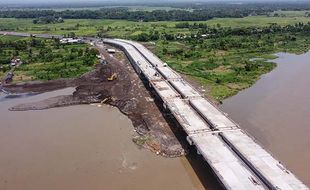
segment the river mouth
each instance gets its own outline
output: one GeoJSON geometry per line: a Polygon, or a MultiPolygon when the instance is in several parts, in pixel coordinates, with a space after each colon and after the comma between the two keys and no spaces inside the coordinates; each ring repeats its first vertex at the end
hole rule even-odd
{"type": "Polygon", "coordinates": [[[47,190],[72,189],[79,190],[90,189],[94,190],[111,189],[189,189],[219,189],[217,182],[204,161],[194,152],[189,157],[171,158],[164,158],[148,151],[140,148],[131,141],[135,132],[131,121],[116,108],[111,106],[95,104],[91,105],[82,105],[36,111],[17,112],[7,111],[10,107],[21,103],[38,101],[55,96],[72,94],[74,88],[63,89],[31,96],[22,96],[18,98],[9,98],[2,94],[2,101],[0,101],[0,169],[0,190],[38,190],[43,189],[47,190]]]}
{"type": "Polygon", "coordinates": [[[310,158],[310,140],[309,136],[310,132],[310,97],[309,99],[310,91],[310,61],[310,52],[300,55],[296,55],[284,53],[277,54],[278,58],[272,61],[277,63],[277,67],[269,73],[262,76],[260,80],[253,86],[240,92],[236,95],[223,101],[221,109],[230,115],[230,117],[253,136],[278,159],[284,163],[294,174],[309,186],[310,184],[310,166],[309,162],[310,158]]]}

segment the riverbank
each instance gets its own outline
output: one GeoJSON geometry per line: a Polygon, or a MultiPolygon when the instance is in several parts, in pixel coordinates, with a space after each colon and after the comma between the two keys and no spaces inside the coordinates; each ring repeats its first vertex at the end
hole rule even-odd
{"type": "Polygon", "coordinates": [[[187,143],[178,140],[177,136],[183,133],[180,128],[175,127],[173,120],[159,108],[156,101],[153,96],[146,88],[133,69],[125,56],[121,51],[112,56],[101,49],[101,52],[109,63],[105,65],[100,64],[92,71],[81,76],[75,79],[65,79],[42,82],[29,82],[17,84],[7,85],[3,87],[6,91],[14,93],[22,93],[27,92],[40,93],[68,87],[76,87],[75,92],[71,95],[59,96],[50,98],[37,102],[21,104],[11,107],[10,110],[15,111],[40,110],[55,107],[61,107],[80,104],[100,103],[108,104],[116,107],[129,118],[132,122],[138,135],[132,139],[135,143],[163,156],[172,157],[180,156],[185,154],[187,143]],[[108,78],[115,73],[118,77],[114,80],[109,82],[108,78]]]}
{"type": "MultiPolygon", "coordinates": [[[[144,144],[149,145],[149,136],[145,136],[143,137],[135,140],[135,141],[137,144],[144,145],[144,144]]],[[[27,110],[27,105],[25,106],[26,105],[21,105],[21,107],[26,107],[27,110]]],[[[114,56],[112,55],[108,55],[112,58],[114,58],[114,56]]],[[[158,151],[155,153],[159,154],[160,152],[158,151]]],[[[120,58],[118,57],[118,59],[122,59],[120,58]]],[[[129,62],[128,65],[130,66],[129,62]]],[[[162,154],[165,155],[165,153],[162,154]]],[[[135,95],[137,94],[136,92],[135,95]]],[[[32,109],[34,108],[29,108],[32,109]]],[[[104,49],[103,47],[102,49],[104,49]]],[[[131,106],[130,104],[129,106],[131,106]]],[[[120,110],[122,110],[121,108],[120,110]]]]}
{"type": "Polygon", "coordinates": [[[218,102],[222,101],[253,85],[261,76],[273,70],[276,65],[267,61],[272,58],[276,58],[272,54],[279,52],[302,53],[310,50],[309,24],[310,18],[301,13],[294,16],[281,17],[265,16],[251,16],[243,18],[231,18],[213,19],[201,22],[196,21],[186,22],[136,22],[124,20],[68,19],[64,23],[37,25],[32,23],[30,19],[0,19],[4,30],[8,30],[38,34],[55,34],[62,35],[74,34],[77,36],[97,36],[138,40],[145,43],[153,52],[175,70],[193,80],[200,86],[204,86],[204,94],[218,102]]]}
{"type": "Polygon", "coordinates": [[[141,148],[132,143],[132,137],[136,135],[135,129],[130,119],[119,111],[116,107],[105,105],[97,106],[101,104],[87,105],[79,105],[36,111],[14,112],[7,110],[16,104],[35,102],[56,96],[73,94],[75,88],[64,89],[35,95],[29,95],[21,97],[8,97],[0,93],[0,148],[1,152],[0,161],[0,190],[7,190],[21,189],[26,190],[43,189],[47,190],[66,189],[84,190],[89,189],[95,190],[110,189],[131,189],[142,190],[146,189],[157,190],[163,187],[174,189],[186,190],[191,189],[202,190],[206,188],[210,190],[215,190],[219,189],[215,178],[207,167],[204,161],[194,153],[189,156],[168,159],[141,148]]]}
{"type": "Polygon", "coordinates": [[[153,43],[146,43],[146,46],[176,71],[185,75],[190,79],[196,81],[199,85],[204,87],[206,96],[220,102],[232,96],[245,89],[250,87],[258,81],[262,75],[270,72],[277,66],[269,60],[278,58],[274,54],[281,52],[300,54],[307,52],[310,48],[308,41],[310,40],[309,36],[303,35],[296,35],[296,39],[292,40],[288,40],[286,35],[279,34],[271,34],[263,37],[255,36],[245,36],[247,37],[237,36],[219,37],[219,39],[205,39],[202,43],[182,40],[178,41],[168,41],[170,42],[160,41],[153,43]],[[230,41],[232,47],[227,49],[220,47],[215,47],[220,42],[225,43],[230,41]],[[243,47],[237,47],[238,44],[243,47]]]}
{"type": "Polygon", "coordinates": [[[309,136],[310,132],[309,123],[310,123],[309,114],[310,110],[309,91],[308,85],[310,81],[309,73],[310,71],[310,63],[309,65],[310,52],[300,55],[285,53],[280,53],[276,54],[278,58],[273,60],[278,66],[272,71],[264,75],[251,87],[240,92],[236,95],[225,100],[220,108],[224,111],[246,131],[254,135],[257,140],[288,168],[302,180],[305,184],[310,185],[310,166],[309,162],[310,156],[309,146],[310,142],[309,136]]]}

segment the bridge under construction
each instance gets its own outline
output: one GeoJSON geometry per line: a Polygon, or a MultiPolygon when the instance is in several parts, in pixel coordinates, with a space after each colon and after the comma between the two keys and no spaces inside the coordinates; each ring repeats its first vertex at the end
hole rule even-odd
{"type": "MultiPolygon", "coordinates": [[[[123,50],[130,61],[133,67],[140,77],[146,80],[149,86],[154,89],[156,95],[162,103],[164,107],[171,113],[186,133],[189,144],[195,146],[198,154],[201,154],[213,171],[224,188],[236,190],[264,189],[281,190],[304,190],[309,188],[304,184],[292,173],[261,146],[248,134],[244,131],[223,112],[203,96],[177,73],[142,45],[136,42],[119,39],[103,39],[103,42],[119,48],[123,50]]],[[[32,34],[0,31],[0,35],[9,35],[30,37],[32,34]]],[[[61,38],[62,36],[51,35],[47,34],[37,34],[36,37],[41,38],[61,38]]],[[[84,38],[84,42],[97,41],[97,38],[84,38]]]]}
{"type": "Polygon", "coordinates": [[[119,39],[103,39],[103,42],[119,48],[123,50],[137,73],[146,80],[149,86],[154,89],[156,95],[163,104],[163,105],[174,117],[186,133],[189,144],[195,146],[198,154],[201,154],[213,171],[224,188],[240,190],[259,189],[292,190],[310,189],[286,168],[233,121],[225,113],[220,110],[203,96],[177,73],[142,45],[136,42],[119,39]]]}

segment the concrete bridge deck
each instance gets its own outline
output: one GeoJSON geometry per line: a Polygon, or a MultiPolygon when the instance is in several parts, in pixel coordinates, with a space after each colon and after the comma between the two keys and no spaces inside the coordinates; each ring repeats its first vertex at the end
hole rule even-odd
{"type": "MultiPolygon", "coordinates": [[[[104,42],[120,48],[125,52],[132,65],[138,74],[148,81],[149,85],[154,88],[164,105],[173,115],[187,134],[187,140],[191,145],[195,145],[199,154],[201,154],[213,170],[219,181],[226,189],[245,189],[243,190],[254,189],[300,190],[310,189],[299,180],[277,160],[246,133],[234,122],[229,118],[214,105],[202,96],[176,72],[169,67],[151,52],[142,45],[136,42],[118,39],[103,39],[104,42]]],[[[8,32],[0,31],[0,35],[9,35],[29,37],[32,35],[26,33],[8,32]]],[[[44,34],[42,35],[36,35],[36,37],[43,38],[61,38],[62,36],[44,34]]],[[[84,38],[85,42],[96,41],[96,38],[84,38]]]]}
{"type": "Polygon", "coordinates": [[[187,139],[191,145],[195,145],[198,153],[202,155],[222,184],[227,189],[276,189],[280,190],[301,189],[309,189],[289,171],[277,160],[246,133],[224,113],[206,99],[177,73],[169,67],[151,52],[142,45],[136,42],[118,39],[104,39],[103,42],[119,47],[124,51],[131,62],[137,73],[142,75],[153,88],[162,101],[165,107],[170,111],[187,134],[187,139]]]}

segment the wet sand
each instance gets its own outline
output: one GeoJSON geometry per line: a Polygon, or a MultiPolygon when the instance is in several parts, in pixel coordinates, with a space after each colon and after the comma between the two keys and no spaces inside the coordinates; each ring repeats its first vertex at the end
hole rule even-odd
{"type": "Polygon", "coordinates": [[[57,95],[66,95],[73,92],[74,88],[67,89],[26,97],[11,99],[0,98],[0,169],[0,190],[7,190],[54,190],[69,189],[82,190],[89,189],[93,190],[112,189],[187,189],[202,189],[206,186],[211,189],[218,189],[218,186],[199,157],[163,158],[143,149],[139,149],[132,141],[132,137],[135,133],[131,121],[116,108],[109,106],[100,107],[88,105],[75,106],[37,111],[17,112],[9,112],[8,108],[20,103],[37,101],[57,95]]]}
{"type": "Polygon", "coordinates": [[[289,169],[303,181],[310,186],[310,133],[310,74],[310,52],[302,55],[283,54],[285,53],[278,54],[279,58],[274,61],[278,64],[276,69],[262,77],[255,85],[224,101],[221,108],[230,115],[230,117],[238,123],[251,134],[266,148],[277,158],[283,162],[289,169]]]}

